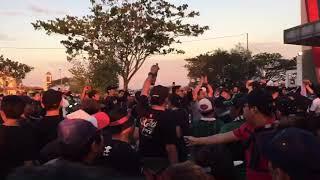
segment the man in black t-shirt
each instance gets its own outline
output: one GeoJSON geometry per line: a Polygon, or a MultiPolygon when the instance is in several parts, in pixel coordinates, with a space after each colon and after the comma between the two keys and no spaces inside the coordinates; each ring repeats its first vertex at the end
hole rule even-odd
{"type": "Polygon", "coordinates": [[[128,115],[127,110],[126,101],[123,101],[123,99],[118,97],[117,94],[117,87],[115,86],[109,86],[108,88],[107,86],[107,91],[108,95],[105,99],[104,105],[105,105],[104,111],[110,116],[111,123],[112,122],[117,121],[126,116],[128,115]]]}
{"type": "Polygon", "coordinates": [[[139,134],[139,151],[144,160],[144,164],[145,170],[151,170],[148,172],[154,175],[159,173],[170,164],[177,163],[178,157],[176,145],[177,141],[176,128],[176,123],[172,117],[170,111],[166,109],[166,103],[168,99],[169,93],[169,88],[162,86],[157,86],[153,87],[150,93],[150,106],[148,101],[149,92],[152,82],[156,78],[159,67],[155,64],[151,69],[151,70],[144,84],[138,104],[137,111],[139,115],[140,119],[139,134]]]}
{"type": "Polygon", "coordinates": [[[24,112],[25,104],[21,98],[17,96],[7,96],[2,99],[1,105],[1,109],[0,113],[2,118],[4,122],[0,127],[0,179],[4,179],[10,171],[19,166],[26,165],[32,165],[34,160],[36,159],[36,146],[34,137],[30,128],[26,127],[20,125],[19,120],[24,112]]]}
{"type": "Polygon", "coordinates": [[[62,100],[62,93],[51,89],[43,93],[42,102],[43,105],[46,111],[46,114],[43,119],[38,122],[37,126],[37,130],[39,141],[39,147],[40,149],[44,147],[47,144],[57,138],[57,129],[58,125],[63,119],[63,118],[60,112],[62,100]]]}

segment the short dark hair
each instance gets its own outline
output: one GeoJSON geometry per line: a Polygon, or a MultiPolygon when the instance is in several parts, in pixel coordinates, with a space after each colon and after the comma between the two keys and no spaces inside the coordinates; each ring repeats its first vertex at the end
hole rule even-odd
{"type": "Polygon", "coordinates": [[[52,89],[49,89],[49,90],[43,93],[42,99],[42,103],[44,106],[45,110],[54,110],[59,108],[62,100],[62,93],[60,91],[56,91],[52,89]]]}
{"type": "Polygon", "coordinates": [[[97,131],[97,133],[93,136],[91,137],[81,145],[81,147],[78,145],[74,146],[69,144],[66,144],[62,142],[59,142],[60,150],[62,158],[68,160],[75,162],[79,162],[82,161],[85,156],[87,156],[91,149],[91,145],[94,143],[100,144],[102,140],[101,135],[102,137],[102,135],[101,131],[97,131]]]}
{"type": "Polygon", "coordinates": [[[181,88],[181,86],[179,85],[175,86],[173,86],[172,89],[172,94],[175,94],[177,90],[181,88]]]}
{"type": "Polygon", "coordinates": [[[90,115],[92,115],[99,112],[100,110],[100,104],[96,101],[92,99],[86,99],[82,101],[81,105],[81,109],[90,115]]]}
{"type": "Polygon", "coordinates": [[[272,97],[270,93],[264,89],[260,88],[262,89],[255,89],[247,95],[247,100],[249,107],[257,107],[258,110],[263,114],[267,116],[271,116],[273,112],[274,108],[273,105],[273,101],[272,97]]]}
{"type": "Polygon", "coordinates": [[[97,90],[92,90],[87,93],[87,94],[89,98],[93,98],[95,95],[99,93],[97,90]]]}
{"type": "Polygon", "coordinates": [[[164,179],[169,180],[183,179],[196,180],[207,180],[211,179],[209,177],[201,167],[189,161],[183,163],[174,165],[169,167],[164,173],[164,179]]]}
{"type": "Polygon", "coordinates": [[[7,118],[14,119],[19,119],[24,112],[24,111],[26,104],[19,96],[13,95],[8,95],[10,96],[5,96],[1,102],[1,110],[3,111],[7,118]]]}

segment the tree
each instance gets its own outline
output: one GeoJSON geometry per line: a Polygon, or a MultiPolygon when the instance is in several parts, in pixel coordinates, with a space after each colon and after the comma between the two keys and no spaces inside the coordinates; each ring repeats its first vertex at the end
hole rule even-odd
{"type": "Polygon", "coordinates": [[[253,56],[252,59],[253,62],[258,68],[262,74],[263,77],[267,79],[284,80],[286,75],[286,71],[288,70],[295,69],[297,64],[296,58],[290,59],[284,59],[283,56],[279,53],[269,53],[263,52],[265,53],[260,53],[253,56]]]}
{"type": "Polygon", "coordinates": [[[218,49],[213,51],[209,53],[203,54],[194,58],[186,59],[187,63],[186,67],[189,72],[188,74],[189,78],[194,79],[203,75],[207,75],[208,77],[209,83],[216,85],[224,84],[227,82],[239,82],[244,80],[255,75],[256,70],[252,70],[256,67],[251,66],[250,60],[251,56],[251,52],[247,52],[244,48],[238,45],[233,49],[229,52],[224,50],[218,49]]]}
{"type": "MultiPolygon", "coordinates": [[[[88,53],[85,59],[89,61],[89,66],[95,65],[95,63],[104,64],[108,62],[114,66],[114,70],[121,76],[124,84],[124,89],[127,89],[130,81],[142,66],[148,57],[155,54],[182,53],[184,52],[171,46],[175,43],[181,43],[178,37],[187,36],[197,36],[203,33],[209,27],[187,23],[186,20],[199,16],[199,12],[194,11],[190,11],[187,4],[177,6],[165,0],[130,0],[132,1],[109,0],[101,1],[91,0],[91,14],[83,17],[68,16],[45,22],[39,20],[32,24],[36,30],[42,29],[46,31],[48,35],[53,33],[60,34],[67,36],[66,40],[60,42],[66,47],[69,61],[72,61],[84,52],[88,53]]],[[[97,77],[95,71],[92,73],[97,77]]]]}
{"type": "Polygon", "coordinates": [[[0,55],[0,78],[4,80],[9,77],[12,77],[16,79],[17,83],[20,83],[25,77],[27,73],[31,72],[34,68],[25,64],[14,61],[4,57],[3,55],[0,55]]]}
{"type": "Polygon", "coordinates": [[[214,51],[210,53],[203,54],[194,58],[186,59],[187,63],[186,67],[189,71],[188,75],[190,79],[195,79],[203,75],[207,75],[211,84],[218,85],[228,85],[241,82],[249,79],[256,78],[262,78],[279,80],[283,80],[286,71],[292,69],[296,69],[296,59],[289,60],[283,58],[281,54],[277,53],[262,53],[252,56],[250,51],[249,52],[239,45],[228,52],[224,50],[219,49],[214,51]]]}

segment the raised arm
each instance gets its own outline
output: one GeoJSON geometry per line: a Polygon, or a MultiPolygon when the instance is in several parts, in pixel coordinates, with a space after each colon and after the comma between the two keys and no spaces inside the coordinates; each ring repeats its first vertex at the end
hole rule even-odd
{"type": "Polygon", "coordinates": [[[203,83],[205,83],[207,87],[207,92],[208,90],[207,94],[208,92],[208,97],[212,98],[214,96],[214,92],[212,86],[208,83],[208,79],[206,75],[204,78],[205,78],[205,82],[203,83]]]}
{"type": "Polygon", "coordinates": [[[150,74],[149,72],[148,76],[143,85],[143,88],[141,92],[141,95],[145,96],[149,96],[149,92],[151,88],[152,84],[152,81],[156,79],[158,71],[159,71],[159,67],[158,65],[154,65],[151,67],[150,74]]]}
{"type": "Polygon", "coordinates": [[[200,90],[202,87],[204,80],[202,76],[200,80],[200,81],[193,91],[193,100],[196,101],[198,96],[198,94],[200,90]]]}
{"type": "Polygon", "coordinates": [[[80,98],[82,102],[86,97],[87,94],[86,94],[90,89],[91,91],[91,87],[89,86],[85,86],[83,89],[83,90],[80,97],[80,98]]]}

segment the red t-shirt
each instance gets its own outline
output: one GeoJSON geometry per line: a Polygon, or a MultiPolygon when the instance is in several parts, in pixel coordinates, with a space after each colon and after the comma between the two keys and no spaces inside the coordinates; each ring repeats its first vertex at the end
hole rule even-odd
{"type": "MultiPolygon", "coordinates": [[[[261,156],[259,164],[257,168],[258,169],[263,171],[256,171],[250,168],[251,154],[253,148],[253,144],[251,143],[245,152],[246,163],[247,167],[246,168],[247,180],[272,180],[272,177],[268,171],[268,161],[266,158],[262,157],[261,156]]],[[[255,129],[256,128],[251,125],[247,123],[244,123],[243,125],[233,131],[234,135],[240,139],[240,140],[244,141],[248,140],[253,132],[254,132],[255,129]]],[[[266,123],[266,125],[270,125],[275,121],[271,119],[266,123]]]]}

